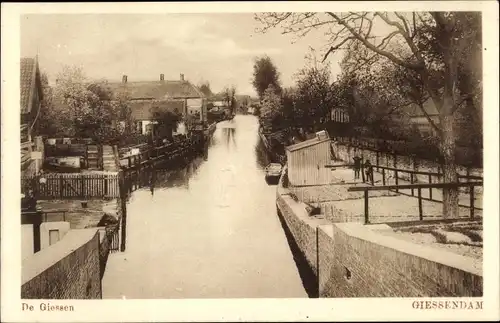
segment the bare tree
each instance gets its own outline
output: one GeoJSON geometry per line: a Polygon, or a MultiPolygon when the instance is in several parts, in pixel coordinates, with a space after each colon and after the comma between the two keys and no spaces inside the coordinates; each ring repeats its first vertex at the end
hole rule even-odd
{"type": "MultiPolygon", "coordinates": [[[[463,79],[464,84],[473,83],[471,74],[459,73],[460,61],[465,66],[470,66],[470,53],[475,51],[469,47],[476,45],[481,31],[480,27],[473,30],[461,28],[467,21],[477,19],[478,13],[456,12],[423,12],[403,13],[397,12],[389,13],[385,12],[309,13],[264,13],[256,15],[256,19],[262,23],[262,32],[274,27],[281,27],[283,32],[304,36],[313,29],[324,28],[329,40],[330,49],[325,53],[324,59],[337,50],[355,47],[362,51],[362,59],[358,64],[369,64],[378,57],[382,57],[394,64],[417,75],[425,91],[439,112],[439,124],[431,123],[440,137],[441,141],[440,151],[443,157],[444,182],[458,182],[455,159],[456,145],[456,135],[454,127],[454,114],[464,100],[473,95],[459,90],[459,74],[463,79]],[[419,40],[426,37],[432,39],[435,45],[435,55],[431,56],[425,47],[419,46],[419,40]],[[432,79],[437,70],[442,72],[442,87],[437,87],[432,79]],[[375,35],[374,26],[379,24],[391,31],[381,35],[375,35]]],[[[443,216],[454,217],[458,216],[458,189],[444,189],[443,216]]]]}

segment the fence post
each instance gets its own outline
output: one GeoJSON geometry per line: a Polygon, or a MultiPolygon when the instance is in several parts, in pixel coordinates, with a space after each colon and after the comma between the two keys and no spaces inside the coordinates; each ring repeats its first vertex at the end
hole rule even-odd
{"type": "Polygon", "coordinates": [[[474,188],[475,188],[472,184],[470,187],[470,218],[473,219],[474,217],[474,188]]]}
{"type": "MultiPolygon", "coordinates": [[[[395,175],[395,185],[398,185],[398,171],[396,170],[394,171],[395,175]]],[[[400,192],[399,191],[398,188],[395,189],[396,193],[400,192]]]]}
{"type": "Polygon", "coordinates": [[[368,195],[368,190],[365,190],[364,193],[364,208],[365,224],[369,224],[369,215],[368,195]]]}
{"type": "Polygon", "coordinates": [[[60,196],[62,199],[63,195],[63,191],[64,181],[62,175],[60,175],[60,181],[59,179],[60,185],[60,196]]]}
{"type": "Polygon", "coordinates": [[[377,172],[379,172],[379,151],[376,151],[376,160],[377,172]]]}
{"type": "Polygon", "coordinates": [[[385,172],[385,168],[382,168],[382,179],[384,187],[386,185],[385,172]]]}
{"type": "MultiPolygon", "coordinates": [[[[432,200],[432,189],[433,188],[429,187],[429,199],[432,200]]],[[[429,184],[433,183],[432,182],[432,175],[430,174],[429,173],[428,178],[429,184]]]]}
{"type": "MultiPolygon", "coordinates": [[[[410,184],[414,184],[414,177],[413,173],[410,173],[410,184]]],[[[414,196],[414,190],[412,187],[411,191],[411,195],[414,196]]]]}
{"type": "Polygon", "coordinates": [[[84,176],[81,176],[81,197],[85,197],[84,192],[85,192],[84,187],[84,178],[85,180],[84,176]]]}
{"type": "Polygon", "coordinates": [[[418,202],[419,214],[419,218],[421,222],[423,219],[422,201],[421,194],[421,189],[422,188],[418,187],[418,202]]]}
{"type": "Polygon", "coordinates": [[[107,197],[108,195],[108,182],[109,176],[103,176],[104,184],[104,196],[107,197]]]}

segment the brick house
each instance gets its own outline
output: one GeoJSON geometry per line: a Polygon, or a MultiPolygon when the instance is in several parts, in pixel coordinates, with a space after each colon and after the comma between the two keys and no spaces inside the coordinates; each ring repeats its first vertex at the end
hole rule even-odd
{"type": "Polygon", "coordinates": [[[41,168],[42,154],[44,154],[35,147],[43,146],[38,138],[34,138],[37,134],[37,128],[41,107],[41,102],[43,98],[43,91],[40,72],[37,57],[33,58],[21,58],[20,65],[20,102],[21,124],[20,130],[21,132],[21,169],[22,175],[31,175],[36,173],[41,168]]]}
{"type": "Polygon", "coordinates": [[[130,100],[132,112],[132,117],[137,121],[137,126],[141,133],[147,133],[154,121],[152,116],[155,109],[164,109],[182,114],[183,119],[190,126],[194,124],[205,124],[207,120],[206,96],[195,86],[184,78],[184,74],[180,74],[180,80],[164,80],[164,74],[160,74],[159,81],[143,81],[129,82],[126,74],[122,78],[122,82],[112,83],[108,83],[115,94],[126,94],[130,100]]]}

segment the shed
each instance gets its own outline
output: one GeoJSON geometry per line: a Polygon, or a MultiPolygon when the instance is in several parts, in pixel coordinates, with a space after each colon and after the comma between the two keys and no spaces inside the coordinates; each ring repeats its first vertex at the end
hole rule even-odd
{"type": "Polygon", "coordinates": [[[308,186],[329,184],[331,181],[331,171],[324,166],[331,163],[330,138],[322,136],[315,136],[317,137],[286,147],[288,170],[288,176],[290,184],[297,186],[308,186]]]}

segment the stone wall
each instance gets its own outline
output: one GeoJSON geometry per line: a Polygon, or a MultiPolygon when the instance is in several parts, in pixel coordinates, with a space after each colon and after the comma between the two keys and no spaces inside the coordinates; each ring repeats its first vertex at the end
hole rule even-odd
{"type": "Polygon", "coordinates": [[[470,264],[467,258],[425,246],[417,245],[377,234],[357,223],[343,223],[319,228],[318,233],[319,257],[319,287],[320,297],[473,297],[482,296],[483,283],[482,274],[470,264]]]}
{"type": "Polygon", "coordinates": [[[66,234],[63,240],[42,250],[31,257],[24,260],[22,264],[22,277],[21,298],[26,299],[98,299],[102,298],[99,255],[99,235],[96,229],[87,229],[83,230],[72,230],[66,234]]]}
{"type": "Polygon", "coordinates": [[[277,206],[279,214],[283,217],[293,238],[308,264],[315,273],[320,297],[413,297],[424,296],[428,297],[441,296],[482,296],[482,273],[473,267],[466,257],[389,237],[382,236],[360,223],[332,223],[328,220],[312,217],[308,215],[302,202],[294,200],[280,182],[277,193],[277,206]]]}

